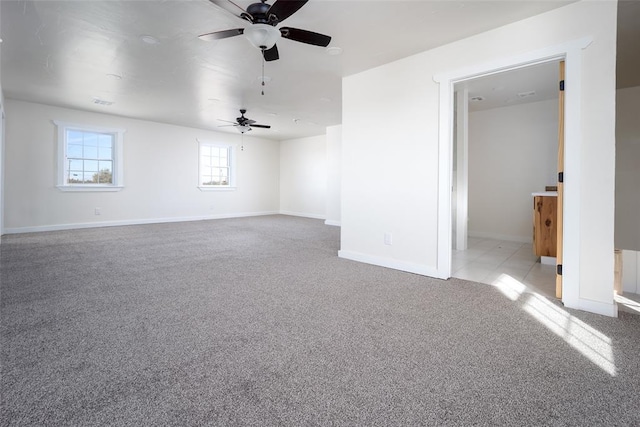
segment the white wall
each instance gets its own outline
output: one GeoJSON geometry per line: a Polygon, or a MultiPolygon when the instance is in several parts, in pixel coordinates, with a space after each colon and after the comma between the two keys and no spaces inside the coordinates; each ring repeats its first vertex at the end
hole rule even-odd
{"type": "Polygon", "coordinates": [[[280,146],[280,212],[284,214],[325,219],[327,184],[327,148],[325,135],[281,141],[280,146]]]}
{"type": "Polygon", "coordinates": [[[640,87],[625,88],[616,91],[616,181],[615,204],[615,244],[616,248],[629,250],[640,251],[640,112],[640,87]]]}
{"type": "Polygon", "coordinates": [[[544,191],[545,185],[556,185],[558,140],[558,100],[543,101],[473,112],[469,116],[469,235],[527,242],[532,241],[532,192],[544,191]]]}
{"type": "Polygon", "coordinates": [[[327,148],[327,181],[326,204],[326,224],[339,226],[341,215],[341,185],[342,163],[341,159],[342,145],[342,125],[332,126],[327,128],[326,138],[327,148]]]}
{"type": "Polygon", "coordinates": [[[244,151],[240,150],[241,135],[229,134],[111,116],[7,99],[5,105],[6,116],[5,209],[5,232],[19,232],[82,226],[210,218],[277,213],[279,208],[279,142],[244,136],[244,151]],[[124,128],[124,190],[112,193],[91,193],[61,192],[56,187],[56,129],[52,120],[99,126],[124,128]],[[237,143],[237,191],[203,192],[198,189],[198,139],[237,143]],[[100,217],[93,214],[96,207],[102,208],[100,217]]]}
{"type": "Polygon", "coordinates": [[[575,284],[581,308],[614,315],[613,286],[614,163],[616,2],[596,2],[582,1],[555,10],[345,78],[343,82],[343,131],[342,232],[340,256],[428,275],[438,275],[438,247],[439,181],[439,85],[432,80],[434,76],[467,69],[589,37],[594,41],[568,67],[580,71],[581,82],[567,82],[567,102],[572,103],[580,94],[580,118],[572,123],[572,131],[580,135],[580,150],[571,161],[577,174],[566,177],[567,186],[577,190],[571,196],[580,214],[572,219],[580,236],[565,268],[575,284]],[[384,243],[384,233],[392,233],[392,246],[384,243]],[[412,118],[410,127],[405,125],[407,116],[412,118]]]}
{"type": "Polygon", "coordinates": [[[640,294],[640,251],[622,250],[622,283],[623,293],[629,293],[640,294]]]}

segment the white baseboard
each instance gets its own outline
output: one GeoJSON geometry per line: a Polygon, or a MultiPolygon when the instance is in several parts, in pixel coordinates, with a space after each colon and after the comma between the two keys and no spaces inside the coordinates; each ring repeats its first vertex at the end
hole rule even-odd
{"type": "Polygon", "coordinates": [[[615,302],[607,303],[585,299],[583,298],[579,298],[575,301],[569,302],[563,300],[565,307],[575,309],[581,310],[593,313],[611,317],[618,317],[618,307],[615,302]]]}
{"type": "Polygon", "coordinates": [[[307,213],[296,212],[290,211],[279,211],[279,214],[284,215],[300,217],[325,220],[325,216],[323,215],[307,213]]]}
{"type": "Polygon", "coordinates": [[[520,243],[532,243],[532,238],[528,237],[508,235],[504,235],[487,232],[468,231],[468,237],[483,238],[508,241],[520,243]]]}
{"type": "Polygon", "coordinates": [[[325,220],[325,225],[335,226],[339,227],[341,226],[341,222],[340,221],[330,220],[326,219],[328,220],[325,220]]]}
{"type": "Polygon", "coordinates": [[[341,258],[379,266],[407,272],[441,279],[448,279],[437,272],[437,270],[428,266],[381,257],[373,256],[350,251],[340,250],[337,255],[341,258]]]}
{"type": "Polygon", "coordinates": [[[276,211],[270,211],[266,212],[255,212],[226,214],[180,217],[139,219],[80,223],[25,227],[7,228],[4,230],[5,234],[31,233],[35,232],[54,231],[76,229],[93,228],[117,226],[136,225],[162,223],[183,222],[218,219],[224,219],[246,217],[272,215],[276,215],[280,213],[276,211]]]}

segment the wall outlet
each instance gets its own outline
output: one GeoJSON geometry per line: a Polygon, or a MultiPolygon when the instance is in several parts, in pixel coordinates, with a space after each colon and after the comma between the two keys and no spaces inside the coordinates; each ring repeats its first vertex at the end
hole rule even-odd
{"type": "Polygon", "coordinates": [[[97,215],[101,215],[101,208],[95,208],[94,210],[94,214],[97,215]]]}
{"type": "Polygon", "coordinates": [[[392,233],[388,232],[385,232],[384,235],[384,244],[387,245],[392,245],[392,233]]]}

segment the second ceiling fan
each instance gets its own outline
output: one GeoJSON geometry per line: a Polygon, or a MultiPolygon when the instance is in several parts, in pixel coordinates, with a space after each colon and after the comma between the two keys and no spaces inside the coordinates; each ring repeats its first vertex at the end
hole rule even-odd
{"type": "Polygon", "coordinates": [[[253,45],[261,50],[266,61],[271,61],[279,59],[279,55],[276,43],[280,37],[303,43],[324,47],[328,46],[331,40],[330,36],[296,28],[286,27],[275,28],[277,25],[293,14],[306,4],[308,0],[277,0],[273,5],[269,5],[265,0],[249,5],[246,10],[230,0],[209,0],[214,4],[253,24],[246,28],[239,28],[212,32],[197,36],[202,40],[209,41],[232,37],[244,34],[253,45]]]}

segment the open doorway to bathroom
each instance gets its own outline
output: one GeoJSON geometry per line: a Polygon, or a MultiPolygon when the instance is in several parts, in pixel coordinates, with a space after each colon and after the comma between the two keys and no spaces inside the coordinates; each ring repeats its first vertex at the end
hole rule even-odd
{"type": "Polygon", "coordinates": [[[460,82],[454,85],[455,96],[452,203],[452,276],[490,284],[505,278],[512,279],[545,296],[555,297],[556,269],[554,260],[542,259],[534,253],[533,240],[534,193],[543,193],[557,185],[558,143],[558,77],[559,59],[460,82]]]}

